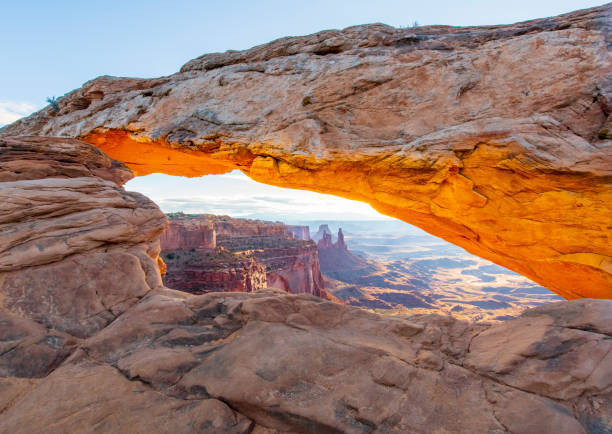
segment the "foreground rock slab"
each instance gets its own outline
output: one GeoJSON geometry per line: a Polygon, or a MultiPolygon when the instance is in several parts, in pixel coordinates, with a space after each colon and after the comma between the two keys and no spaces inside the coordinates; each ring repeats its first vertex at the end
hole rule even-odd
{"type": "Polygon", "coordinates": [[[138,175],[157,172],[190,177],[239,169],[257,181],[333,194],[367,202],[379,211],[411,223],[487,259],[525,275],[566,298],[612,298],[611,204],[612,132],[612,4],[565,15],[504,26],[458,28],[439,26],[399,29],[379,24],[326,31],[304,37],[284,38],[246,51],[209,54],[190,61],[175,75],[152,80],[102,76],[59,99],[57,109],[50,107],[0,130],[0,136],[30,134],[75,137],[91,142],[115,159],[127,162],[138,175]]]}
{"type": "Polygon", "coordinates": [[[528,311],[523,317],[497,326],[475,325],[435,315],[406,319],[384,318],[357,308],[324,301],[312,296],[270,291],[251,293],[211,293],[197,296],[161,288],[151,292],[102,331],[82,342],[67,360],[46,377],[23,389],[1,414],[0,429],[5,432],[145,431],[164,432],[259,432],[340,433],[389,432],[473,432],[560,433],[603,432],[612,427],[612,341],[610,337],[612,301],[585,300],[559,303],[528,311]]]}

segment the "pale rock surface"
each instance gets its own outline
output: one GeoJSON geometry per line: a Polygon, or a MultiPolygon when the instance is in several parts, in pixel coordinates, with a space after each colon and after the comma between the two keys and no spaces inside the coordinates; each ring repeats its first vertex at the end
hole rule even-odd
{"type": "Polygon", "coordinates": [[[339,433],[390,432],[471,432],[561,433],[604,432],[612,426],[612,364],[592,355],[592,348],[609,346],[609,336],[603,333],[610,324],[606,319],[593,323],[580,342],[574,342],[577,330],[564,325],[565,312],[586,317],[612,308],[611,302],[593,300],[565,302],[528,312],[524,317],[497,326],[475,325],[435,315],[407,319],[387,318],[306,295],[291,295],[281,292],[187,294],[165,289],[150,291],[141,302],[96,335],[83,342],[68,360],[14,401],[2,415],[0,429],[12,432],[89,429],[96,431],[129,427],[167,432],[170,423],[162,414],[172,410],[171,426],[179,433],[200,426],[204,432],[245,432],[255,423],[262,432],[339,433]],[[512,360],[514,344],[491,338],[508,331],[521,337],[516,348],[530,347],[527,364],[538,364],[537,370],[523,370],[523,383],[517,384],[495,374],[523,368],[512,360]],[[560,376],[573,377],[577,371],[594,368],[600,371],[586,381],[558,382],[560,376]],[[486,363],[492,350],[499,356],[495,372],[486,363]],[[551,351],[552,342],[565,342],[568,348],[551,351]],[[534,334],[532,323],[545,324],[534,334]]]}

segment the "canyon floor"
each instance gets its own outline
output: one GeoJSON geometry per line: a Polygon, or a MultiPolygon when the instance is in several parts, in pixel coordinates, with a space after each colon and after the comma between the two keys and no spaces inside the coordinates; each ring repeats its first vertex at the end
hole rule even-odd
{"type": "Polygon", "coordinates": [[[475,321],[499,321],[518,316],[525,309],[563,299],[545,288],[514,272],[468,253],[464,250],[400,221],[351,221],[319,222],[302,222],[310,225],[312,234],[320,224],[328,224],[333,234],[342,227],[349,250],[365,259],[363,266],[347,269],[326,269],[326,264],[322,263],[322,271],[325,278],[325,287],[334,295],[352,305],[365,307],[384,315],[411,315],[419,313],[438,313],[475,321]]]}

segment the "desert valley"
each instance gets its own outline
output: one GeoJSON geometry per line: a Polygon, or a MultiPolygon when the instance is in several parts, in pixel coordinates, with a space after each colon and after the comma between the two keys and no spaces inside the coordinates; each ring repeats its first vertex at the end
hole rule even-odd
{"type": "Polygon", "coordinates": [[[562,300],[559,296],[515,273],[477,257],[402,222],[356,221],[295,225],[222,216],[170,213],[170,227],[161,237],[161,256],[167,267],[162,279],[167,287],[197,294],[218,291],[250,292],[272,287],[296,294],[304,293],[365,308],[385,315],[444,314],[474,321],[499,321],[517,317],[527,308],[562,300]]]}
{"type": "Polygon", "coordinates": [[[612,3],[608,4],[552,17],[504,25],[472,27],[367,24],[277,40],[245,50],[205,54],[186,63],[176,73],[155,78],[97,77],[38,111],[0,128],[0,433],[415,433],[612,433],[612,3]],[[237,171],[258,182],[296,190],[308,190],[363,202],[395,220],[267,220],[206,213],[167,212],[145,195],[125,187],[129,180],[155,173],[191,178],[237,171]]]}

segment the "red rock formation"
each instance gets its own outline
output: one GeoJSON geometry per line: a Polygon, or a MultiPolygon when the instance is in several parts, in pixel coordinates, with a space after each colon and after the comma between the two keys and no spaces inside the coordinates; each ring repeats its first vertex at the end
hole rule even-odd
{"type": "Polygon", "coordinates": [[[183,216],[174,216],[170,227],[171,233],[161,237],[162,252],[169,268],[163,278],[165,286],[194,293],[200,293],[214,291],[233,291],[248,292],[268,287],[273,287],[293,293],[305,293],[329,299],[335,298],[324,290],[324,285],[320,270],[317,247],[311,242],[305,241],[301,237],[309,237],[308,226],[288,226],[278,222],[273,223],[246,219],[234,219],[227,216],[203,215],[183,216]],[[199,243],[202,238],[210,238],[211,227],[216,244],[223,250],[207,249],[199,243]]]}
{"type": "Polygon", "coordinates": [[[341,228],[339,228],[337,236],[337,240],[334,244],[335,249],[348,250],[348,248],[346,244],[344,239],[344,235],[341,228]]]}
{"type": "Polygon", "coordinates": [[[254,259],[230,254],[225,251],[217,249],[203,250],[193,250],[177,249],[173,250],[161,250],[167,266],[167,270],[163,277],[164,286],[196,294],[200,294],[208,292],[228,291],[237,292],[250,292],[267,288],[266,268],[254,259]]]}
{"type": "MultiPolygon", "coordinates": [[[[363,258],[350,252],[344,240],[344,236],[341,227],[338,232],[337,241],[333,243],[331,234],[323,230],[323,237],[317,244],[321,269],[324,274],[330,277],[337,278],[337,273],[350,274],[355,270],[364,268],[368,266],[367,261],[363,258]]],[[[326,227],[328,225],[321,225],[326,227]]]]}
{"type": "Polygon", "coordinates": [[[163,250],[190,249],[214,249],[216,246],[216,233],[213,225],[202,222],[190,220],[180,222],[171,221],[169,227],[162,235],[160,240],[163,250]]]}
{"type": "Polygon", "coordinates": [[[377,23],[293,38],[285,38],[244,51],[208,54],[188,62],[177,74],[155,79],[100,77],[59,99],[57,112],[50,107],[0,130],[0,134],[34,134],[79,137],[95,144],[114,158],[128,162],[139,175],[155,172],[191,176],[241,169],[253,179],[283,187],[307,189],[368,202],[378,211],[412,223],[469,251],[522,274],[565,297],[612,297],[611,177],[612,83],[612,4],[569,14],[505,26],[461,27],[435,26],[397,29],[377,23]]]}
{"type": "Polygon", "coordinates": [[[313,235],[313,240],[317,242],[318,242],[323,239],[324,235],[327,234],[330,236],[330,241],[331,239],[331,231],[328,226],[327,224],[321,224],[318,229],[318,230],[314,236],[313,235]]]}
{"type": "Polygon", "coordinates": [[[326,249],[333,248],[332,236],[330,233],[324,232],[323,231],[321,239],[318,241],[317,246],[321,249],[326,249]]]}
{"type": "Polygon", "coordinates": [[[318,253],[317,247],[312,243],[300,246],[275,248],[268,248],[254,254],[259,262],[266,266],[268,287],[281,289],[293,294],[304,293],[309,294],[329,299],[329,295],[324,289],[324,284],[320,269],[318,253]]]}
{"type": "Polygon", "coordinates": [[[290,225],[289,227],[288,225],[288,230],[292,233],[296,239],[305,240],[310,240],[310,231],[308,226],[290,225]]]}

